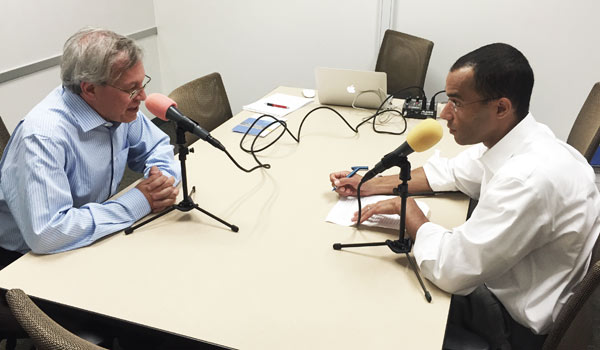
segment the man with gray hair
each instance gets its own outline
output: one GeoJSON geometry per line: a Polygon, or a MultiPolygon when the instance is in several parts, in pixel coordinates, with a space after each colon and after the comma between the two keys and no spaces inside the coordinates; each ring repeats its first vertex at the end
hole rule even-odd
{"type": "Polygon", "coordinates": [[[3,256],[17,257],[29,251],[42,254],[56,253],[88,245],[100,238],[127,227],[150,212],[160,211],[174,204],[179,189],[173,186],[180,180],[180,166],[175,160],[168,136],[155,126],[139,109],[146,96],[144,89],[150,80],[144,69],[141,50],[131,39],[103,29],[85,28],[76,33],[65,42],[61,65],[62,85],[55,89],[26,115],[17,126],[7,145],[0,163],[0,249],[3,256]],[[109,199],[115,194],[127,165],[134,171],[143,172],[145,177],[139,184],[116,199],[109,199]]]}

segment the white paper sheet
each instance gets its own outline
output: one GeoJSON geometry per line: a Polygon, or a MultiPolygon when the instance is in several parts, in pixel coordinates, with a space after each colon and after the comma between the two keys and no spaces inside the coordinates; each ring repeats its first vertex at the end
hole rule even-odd
{"type": "MultiPolygon", "coordinates": [[[[330,211],[326,217],[326,221],[345,226],[351,226],[357,224],[351,220],[358,208],[358,201],[356,197],[341,197],[330,211]]],[[[400,221],[400,215],[396,214],[376,214],[371,217],[361,225],[394,229],[399,229],[400,221]]],[[[363,209],[368,205],[384,200],[397,197],[398,196],[375,195],[361,198],[361,204],[363,209]]],[[[416,203],[423,212],[425,216],[429,218],[430,210],[426,203],[417,200],[416,203]]]]}
{"type": "Polygon", "coordinates": [[[248,105],[243,106],[243,109],[246,110],[257,113],[270,115],[277,118],[280,118],[296,110],[313,101],[314,99],[310,98],[306,98],[283,94],[281,93],[277,93],[261,99],[248,105]],[[285,108],[269,106],[268,103],[288,107],[285,108]]]}

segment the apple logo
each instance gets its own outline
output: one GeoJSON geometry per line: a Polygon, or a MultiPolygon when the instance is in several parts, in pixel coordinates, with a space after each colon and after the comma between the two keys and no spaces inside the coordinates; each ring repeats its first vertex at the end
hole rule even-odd
{"type": "Polygon", "coordinates": [[[349,86],[346,89],[348,93],[353,94],[356,92],[355,86],[353,84],[349,86]]]}

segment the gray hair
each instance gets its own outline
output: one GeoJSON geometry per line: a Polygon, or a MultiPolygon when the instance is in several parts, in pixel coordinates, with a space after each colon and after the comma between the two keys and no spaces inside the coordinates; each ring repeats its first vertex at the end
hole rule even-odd
{"type": "Polygon", "coordinates": [[[69,38],[64,45],[61,63],[61,77],[63,86],[77,94],[81,94],[80,82],[87,82],[102,85],[115,82],[127,70],[142,60],[142,49],[131,39],[108,30],[96,28],[83,28],[69,38]]]}

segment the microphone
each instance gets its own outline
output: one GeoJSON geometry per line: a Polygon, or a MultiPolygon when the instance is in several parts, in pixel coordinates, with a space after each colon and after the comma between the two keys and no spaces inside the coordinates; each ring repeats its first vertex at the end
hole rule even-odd
{"type": "Polygon", "coordinates": [[[182,114],[177,108],[176,102],[167,96],[157,93],[153,93],[148,95],[145,101],[146,107],[151,113],[162,120],[174,120],[180,128],[197,136],[220,150],[225,151],[225,147],[216,139],[211,136],[209,132],[187,117],[182,114]]]}
{"type": "Polygon", "coordinates": [[[376,164],[374,168],[366,173],[360,183],[370,180],[378,174],[396,165],[398,157],[404,157],[414,152],[414,151],[421,152],[429,149],[439,142],[442,137],[443,131],[441,125],[433,119],[426,119],[418,124],[407,134],[405,142],[393,151],[387,154],[376,164]]]}

